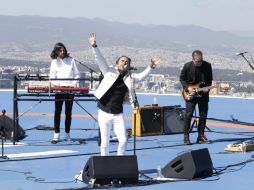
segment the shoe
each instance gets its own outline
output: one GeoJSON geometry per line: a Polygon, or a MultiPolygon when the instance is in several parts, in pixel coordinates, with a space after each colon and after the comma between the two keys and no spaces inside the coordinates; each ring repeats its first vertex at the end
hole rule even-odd
{"type": "Polygon", "coordinates": [[[65,133],[65,137],[64,140],[66,141],[70,141],[71,140],[70,133],[65,133]]]}
{"type": "Polygon", "coordinates": [[[53,138],[51,142],[52,144],[56,144],[60,139],[60,133],[54,133],[54,134],[53,138]]]}
{"type": "Polygon", "coordinates": [[[184,135],[184,144],[189,145],[191,145],[190,138],[189,140],[189,135],[184,135]]]}
{"type": "Polygon", "coordinates": [[[202,143],[200,144],[205,143],[211,143],[211,140],[210,142],[204,134],[200,134],[197,139],[197,143],[202,143]]]}

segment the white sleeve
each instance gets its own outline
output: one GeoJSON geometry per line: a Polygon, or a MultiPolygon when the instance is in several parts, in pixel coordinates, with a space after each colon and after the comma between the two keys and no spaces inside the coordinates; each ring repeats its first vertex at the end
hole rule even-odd
{"type": "Polygon", "coordinates": [[[50,68],[50,72],[49,76],[51,79],[55,79],[57,75],[57,72],[55,68],[55,62],[53,59],[51,62],[50,68]]]}
{"type": "Polygon", "coordinates": [[[100,71],[104,74],[108,72],[109,68],[109,67],[105,59],[102,55],[98,47],[96,48],[92,48],[93,53],[95,57],[95,60],[99,67],[100,71]]]}
{"type": "Polygon", "coordinates": [[[148,66],[143,72],[139,73],[133,73],[133,77],[134,79],[139,81],[144,79],[145,78],[150,74],[151,70],[152,70],[150,66],[148,66]]]}
{"type": "MultiPolygon", "coordinates": [[[[55,60],[52,60],[51,62],[50,71],[49,78],[52,79],[56,79],[57,77],[57,72],[55,66],[56,68],[56,64],[55,60]]],[[[56,86],[60,85],[59,84],[59,81],[55,80],[52,80],[51,83],[51,85],[56,86]]]]}

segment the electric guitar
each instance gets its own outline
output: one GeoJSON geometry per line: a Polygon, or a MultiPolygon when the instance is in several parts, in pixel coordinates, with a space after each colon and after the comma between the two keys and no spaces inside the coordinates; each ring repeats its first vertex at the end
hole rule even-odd
{"type": "Polygon", "coordinates": [[[186,92],[183,88],[182,91],[182,95],[185,101],[191,101],[193,98],[198,97],[199,94],[197,93],[205,90],[209,90],[215,88],[219,87],[218,86],[218,85],[209,86],[205,87],[200,87],[199,88],[200,84],[193,84],[195,85],[190,84],[189,87],[190,89],[191,87],[191,91],[190,92],[186,92]],[[191,93],[194,91],[194,92],[192,95],[191,93]]]}

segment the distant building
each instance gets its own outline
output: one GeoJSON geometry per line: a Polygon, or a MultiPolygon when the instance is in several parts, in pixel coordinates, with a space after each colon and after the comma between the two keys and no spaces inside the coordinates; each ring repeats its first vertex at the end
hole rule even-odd
{"type": "Polygon", "coordinates": [[[229,83],[222,83],[221,82],[219,91],[225,94],[229,94],[228,93],[230,89],[230,87],[229,83]]]}
{"type": "Polygon", "coordinates": [[[2,71],[2,75],[1,78],[4,79],[9,79],[13,81],[14,79],[14,77],[16,73],[12,72],[14,71],[10,69],[7,69],[2,71]]]}

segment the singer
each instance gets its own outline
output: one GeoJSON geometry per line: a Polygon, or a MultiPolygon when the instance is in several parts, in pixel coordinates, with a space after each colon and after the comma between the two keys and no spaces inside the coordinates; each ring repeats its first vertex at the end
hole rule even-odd
{"type": "MultiPolygon", "coordinates": [[[[70,78],[76,78],[74,79],[80,78],[80,74],[74,59],[70,57],[64,44],[62,43],[56,43],[53,50],[51,54],[52,62],[51,60],[50,73],[50,77],[51,79],[70,78]]],[[[51,142],[52,144],[56,144],[59,141],[60,137],[60,128],[61,114],[63,102],[65,102],[65,116],[66,114],[65,123],[65,140],[70,140],[70,131],[72,115],[72,108],[73,104],[74,94],[68,94],[58,93],[60,94],[55,94],[55,99],[58,101],[55,101],[54,125],[54,134],[53,138],[51,142]]],[[[51,83],[56,86],[66,86],[70,87],[77,86],[77,81],[75,80],[70,81],[60,80],[55,80],[51,82],[51,83]]]]}
{"type": "Polygon", "coordinates": [[[148,76],[152,69],[154,69],[160,62],[160,58],[156,57],[151,59],[150,65],[142,72],[138,74],[131,74],[130,69],[131,59],[126,56],[120,56],[116,61],[115,66],[108,66],[104,58],[100,52],[97,46],[95,33],[91,33],[88,39],[95,57],[95,60],[99,67],[104,77],[94,94],[98,100],[98,120],[101,136],[101,156],[105,156],[109,155],[109,140],[111,128],[114,127],[114,131],[117,137],[119,142],[118,146],[117,155],[124,155],[126,147],[127,142],[126,131],[124,124],[123,115],[123,105],[124,101],[127,101],[133,103],[134,99],[132,87],[134,81],[138,81],[143,79],[148,76]]]}

